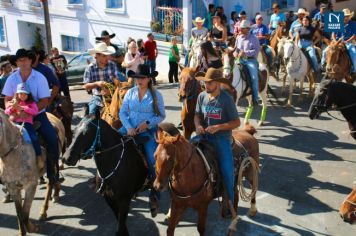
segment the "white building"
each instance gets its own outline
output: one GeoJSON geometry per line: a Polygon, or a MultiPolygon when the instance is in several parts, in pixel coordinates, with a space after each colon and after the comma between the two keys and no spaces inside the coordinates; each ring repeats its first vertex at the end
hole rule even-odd
{"type": "MultiPolygon", "coordinates": [[[[169,39],[166,34],[182,35],[186,46],[192,25],[191,20],[197,16],[207,16],[206,4],[211,3],[224,7],[226,16],[230,19],[230,12],[234,10],[238,11],[245,10],[251,19],[259,11],[267,19],[271,12],[270,8],[273,2],[279,2],[283,11],[296,10],[302,5],[310,10],[314,8],[315,0],[194,0],[48,0],[50,16],[52,43],[65,55],[82,52],[95,45],[95,37],[100,36],[101,30],[106,30],[117,35],[111,42],[124,45],[128,37],[146,39],[147,33],[151,31],[151,22],[155,22],[165,34],[157,35],[156,40],[169,39]]],[[[39,0],[0,0],[0,54],[13,53],[20,47],[30,48],[35,43],[35,31],[38,27],[45,43],[45,31],[42,4],[39,0]]],[[[159,53],[157,64],[161,74],[166,74],[168,62],[167,54],[169,42],[158,41],[159,53]]],[[[341,9],[345,7],[356,9],[356,0],[336,0],[334,9],[341,9]]]]}

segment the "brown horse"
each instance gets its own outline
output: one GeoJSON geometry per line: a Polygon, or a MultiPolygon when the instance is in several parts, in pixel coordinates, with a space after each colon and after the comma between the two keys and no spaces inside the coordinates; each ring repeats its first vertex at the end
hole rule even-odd
{"type": "MultiPolygon", "coordinates": [[[[200,235],[204,235],[208,205],[214,199],[214,190],[215,186],[210,177],[210,171],[208,171],[204,160],[198,153],[196,147],[189,143],[172,124],[166,123],[159,124],[158,137],[158,146],[155,153],[157,176],[153,186],[158,190],[162,190],[169,185],[172,195],[171,210],[171,214],[167,231],[168,236],[173,235],[176,226],[180,220],[180,218],[185,210],[190,207],[198,211],[198,223],[197,227],[200,235]]],[[[244,130],[234,131],[233,134],[234,139],[241,143],[251,157],[251,164],[247,166],[242,163],[240,167],[240,174],[246,178],[250,183],[253,191],[250,197],[251,201],[250,215],[253,216],[257,213],[255,196],[258,177],[257,179],[254,171],[259,162],[259,149],[258,142],[252,135],[257,131],[251,126],[246,126],[244,130]]],[[[239,192],[237,187],[235,190],[235,199],[234,206],[229,207],[233,215],[233,220],[230,226],[231,232],[236,230],[237,218],[237,207],[239,199],[239,192]]],[[[211,152],[209,153],[204,153],[205,156],[209,155],[215,158],[211,152]]]]}
{"type": "Polygon", "coordinates": [[[279,39],[283,37],[288,37],[288,32],[285,27],[285,25],[281,24],[281,26],[280,24],[272,35],[271,34],[270,41],[270,46],[274,51],[276,56],[277,54],[278,56],[278,49],[277,47],[279,39]]]}
{"type": "Polygon", "coordinates": [[[352,78],[350,74],[350,69],[352,66],[352,64],[345,45],[341,38],[338,41],[332,40],[328,47],[326,61],[326,71],[329,77],[338,81],[345,79],[348,83],[352,84],[355,80],[356,78],[352,78]]]}
{"type": "Polygon", "coordinates": [[[352,224],[354,222],[356,222],[356,180],[353,184],[353,188],[350,194],[346,197],[341,206],[339,210],[339,213],[343,220],[352,224]]]}
{"type": "Polygon", "coordinates": [[[120,108],[122,105],[124,97],[126,93],[129,89],[133,87],[133,82],[131,79],[127,82],[121,82],[117,80],[116,79],[115,85],[116,87],[114,92],[111,98],[111,102],[109,104],[105,104],[104,108],[102,112],[101,118],[106,121],[109,125],[116,129],[119,129],[122,125],[120,121],[118,116],[120,108]]]}
{"type": "Polygon", "coordinates": [[[191,135],[195,130],[194,120],[195,110],[196,105],[198,96],[202,89],[199,81],[196,80],[195,77],[197,70],[196,68],[184,68],[181,72],[179,82],[180,83],[178,95],[179,97],[179,101],[183,102],[181,114],[181,119],[183,128],[184,136],[188,140],[191,136],[191,135]]]}

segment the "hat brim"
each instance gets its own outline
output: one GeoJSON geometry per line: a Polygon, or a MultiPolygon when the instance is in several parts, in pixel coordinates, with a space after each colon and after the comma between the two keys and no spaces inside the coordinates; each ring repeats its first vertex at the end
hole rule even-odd
{"type": "Polygon", "coordinates": [[[192,20],[194,21],[192,21],[193,25],[195,25],[196,27],[197,23],[199,23],[204,24],[205,20],[206,19],[199,21],[192,20]]]}
{"type": "Polygon", "coordinates": [[[305,16],[309,16],[309,12],[305,11],[307,12],[297,12],[297,15],[304,14],[305,16]]]}
{"type": "Polygon", "coordinates": [[[198,77],[194,77],[199,81],[210,82],[215,82],[227,84],[231,84],[230,80],[229,80],[225,78],[210,79],[205,77],[199,76],[198,77]]]}
{"type": "Polygon", "coordinates": [[[94,48],[93,49],[89,49],[88,52],[89,54],[93,55],[97,53],[103,54],[106,55],[111,55],[116,53],[116,51],[114,47],[110,46],[104,51],[100,51],[94,48]]]}
{"type": "Polygon", "coordinates": [[[22,93],[29,94],[31,93],[25,90],[17,90],[16,93],[22,93]]]}
{"type": "MultiPolygon", "coordinates": [[[[113,34],[109,35],[108,35],[110,39],[114,38],[116,35],[114,32],[113,34]]],[[[97,37],[94,39],[99,40],[103,40],[104,38],[102,35],[101,37],[97,37]]]]}
{"type": "Polygon", "coordinates": [[[354,15],[354,11],[352,12],[349,13],[351,14],[346,14],[344,13],[345,18],[346,17],[350,16],[352,18],[354,15]]]}
{"type": "Polygon", "coordinates": [[[150,75],[146,75],[138,74],[134,72],[131,70],[129,71],[128,72],[128,77],[135,78],[139,78],[137,79],[144,78],[151,78],[156,77],[158,76],[158,72],[156,71],[155,71],[151,74],[150,75]]]}

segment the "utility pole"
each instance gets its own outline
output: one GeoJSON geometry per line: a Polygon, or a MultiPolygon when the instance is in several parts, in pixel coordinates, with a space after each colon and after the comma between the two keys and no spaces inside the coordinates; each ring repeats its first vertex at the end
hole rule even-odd
{"type": "Polygon", "coordinates": [[[44,16],[45,26],[46,36],[47,52],[50,53],[52,46],[51,28],[50,23],[49,11],[48,4],[48,0],[40,0],[42,3],[44,12],[44,16]]]}

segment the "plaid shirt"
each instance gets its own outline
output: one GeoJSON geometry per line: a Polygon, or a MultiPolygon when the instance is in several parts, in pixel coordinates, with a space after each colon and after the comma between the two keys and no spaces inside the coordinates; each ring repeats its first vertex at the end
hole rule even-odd
{"type": "MultiPolygon", "coordinates": [[[[108,62],[107,66],[103,69],[99,68],[96,62],[93,63],[89,65],[86,69],[84,73],[84,77],[83,81],[85,85],[87,83],[92,83],[98,81],[103,81],[101,80],[108,82],[113,83],[114,78],[117,78],[118,70],[116,65],[114,62],[108,61],[108,62]]],[[[93,95],[100,95],[100,88],[94,88],[93,91],[93,95]]]]}

